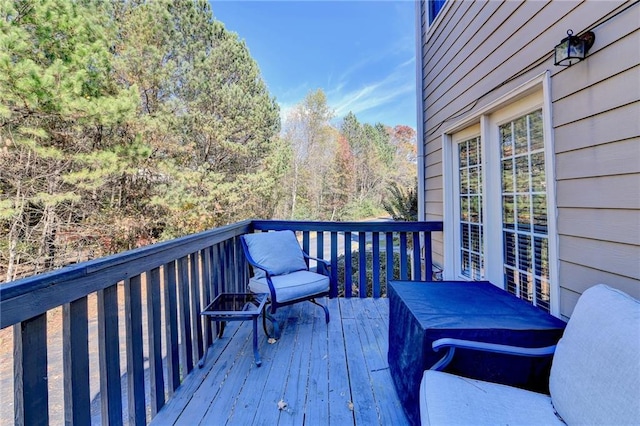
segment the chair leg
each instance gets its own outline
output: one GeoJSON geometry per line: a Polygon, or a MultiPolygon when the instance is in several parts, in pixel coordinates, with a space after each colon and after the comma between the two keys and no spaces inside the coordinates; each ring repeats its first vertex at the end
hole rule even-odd
{"type": "Polygon", "coordinates": [[[262,320],[263,324],[263,329],[265,334],[268,338],[272,338],[279,339],[280,337],[280,330],[279,325],[275,317],[269,313],[268,304],[263,308],[263,316],[262,320]],[[266,322],[268,320],[271,322],[273,327],[273,335],[269,333],[268,328],[266,322]]]}
{"type": "Polygon", "coordinates": [[[319,303],[314,299],[310,299],[310,302],[314,304],[323,308],[325,315],[325,319],[326,323],[329,323],[330,319],[329,312],[327,307],[319,303]]]}

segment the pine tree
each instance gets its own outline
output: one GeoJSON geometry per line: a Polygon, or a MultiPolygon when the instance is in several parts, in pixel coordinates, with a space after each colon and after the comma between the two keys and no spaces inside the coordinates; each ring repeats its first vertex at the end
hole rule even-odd
{"type": "Polygon", "coordinates": [[[2,239],[2,253],[9,253],[1,263],[8,266],[5,272],[7,281],[14,278],[17,264],[27,265],[35,272],[53,267],[60,233],[82,217],[82,192],[88,189],[81,184],[93,181],[92,188],[112,163],[96,168],[84,168],[91,156],[111,156],[111,133],[129,118],[137,99],[135,92],[120,89],[113,84],[110,63],[110,33],[108,4],[46,0],[37,2],[21,1],[0,3],[0,123],[0,144],[3,148],[0,158],[0,219],[8,237],[2,239]],[[81,170],[85,178],[78,177],[81,170]]]}

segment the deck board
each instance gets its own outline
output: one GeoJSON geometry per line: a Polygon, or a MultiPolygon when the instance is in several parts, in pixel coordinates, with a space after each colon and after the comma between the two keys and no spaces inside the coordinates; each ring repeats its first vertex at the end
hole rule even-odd
{"type": "MultiPolygon", "coordinates": [[[[304,416],[307,400],[307,386],[309,378],[309,370],[311,350],[311,336],[314,336],[313,331],[313,319],[312,312],[308,311],[301,313],[296,319],[298,323],[291,365],[287,372],[287,380],[284,394],[283,401],[287,403],[287,407],[280,411],[280,418],[279,425],[299,425],[304,423],[304,416]]],[[[297,304],[296,307],[306,307],[305,304],[297,304]]]]}
{"type": "Polygon", "coordinates": [[[311,356],[309,370],[307,405],[305,412],[305,418],[313,419],[318,424],[326,425],[329,424],[329,369],[327,360],[328,358],[328,326],[325,322],[324,312],[321,309],[317,308],[313,310],[313,330],[311,338],[311,356]]]}
{"type": "Polygon", "coordinates": [[[330,413],[329,424],[338,426],[352,424],[354,423],[354,416],[353,411],[349,409],[349,403],[352,401],[346,357],[344,336],[342,326],[340,300],[336,298],[328,301],[328,305],[331,317],[331,321],[328,325],[329,334],[328,339],[329,397],[329,407],[330,413]]]}
{"type": "Polygon", "coordinates": [[[387,364],[388,334],[388,303],[387,299],[323,299],[330,311],[331,321],[326,325],[322,309],[310,303],[302,303],[279,309],[276,315],[282,327],[282,337],[274,344],[269,344],[260,328],[258,341],[262,364],[258,369],[253,359],[250,321],[228,324],[223,338],[214,342],[203,370],[196,368],[152,422],[157,425],[175,424],[279,425],[404,425],[408,424],[393,385],[387,364]],[[288,406],[279,411],[278,403],[282,399],[288,406]]]}

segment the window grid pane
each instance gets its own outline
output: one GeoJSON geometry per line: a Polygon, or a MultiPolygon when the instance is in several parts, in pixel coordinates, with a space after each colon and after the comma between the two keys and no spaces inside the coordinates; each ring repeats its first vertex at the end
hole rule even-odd
{"type": "Polygon", "coordinates": [[[528,301],[546,311],[550,311],[550,290],[548,260],[548,238],[546,185],[542,117],[542,110],[538,110],[500,126],[502,198],[504,274],[505,288],[514,295],[528,301]]]}
{"type": "Polygon", "coordinates": [[[460,272],[463,276],[473,279],[484,279],[483,230],[482,193],[482,164],[480,138],[476,137],[465,141],[458,144],[458,154],[459,198],[459,211],[460,247],[460,272]]]}

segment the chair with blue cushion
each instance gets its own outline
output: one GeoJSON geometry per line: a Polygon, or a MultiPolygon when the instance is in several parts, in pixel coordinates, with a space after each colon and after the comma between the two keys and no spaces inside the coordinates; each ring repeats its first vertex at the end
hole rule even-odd
{"type": "Polygon", "coordinates": [[[601,284],[590,287],[580,296],[562,337],[556,346],[545,348],[524,348],[480,342],[445,338],[433,342],[433,350],[448,349],[446,357],[424,373],[420,388],[420,416],[422,425],[456,424],[493,425],[503,424],[570,425],[640,425],[640,301],[617,289],[601,284]],[[519,356],[534,356],[553,355],[549,381],[549,395],[500,384],[471,379],[441,371],[452,358],[456,348],[494,352],[519,356]]]}
{"type": "Polygon", "coordinates": [[[308,300],[324,309],[326,323],[330,321],[328,308],[315,299],[329,295],[330,285],[329,262],[324,260],[311,257],[303,251],[293,231],[287,230],[247,234],[241,237],[242,246],[247,260],[252,267],[254,276],[249,281],[249,290],[254,293],[269,293],[270,312],[263,315],[263,326],[267,335],[272,336],[267,330],[266,318],[272,322],[274,329],[273,337],[279,338],[280,333],[277,321],[273,317],[276,311],[280,307],[308,300]],[[311,259],[317,262],[316,271],[310,270],[307,262],[311,259]]]}

